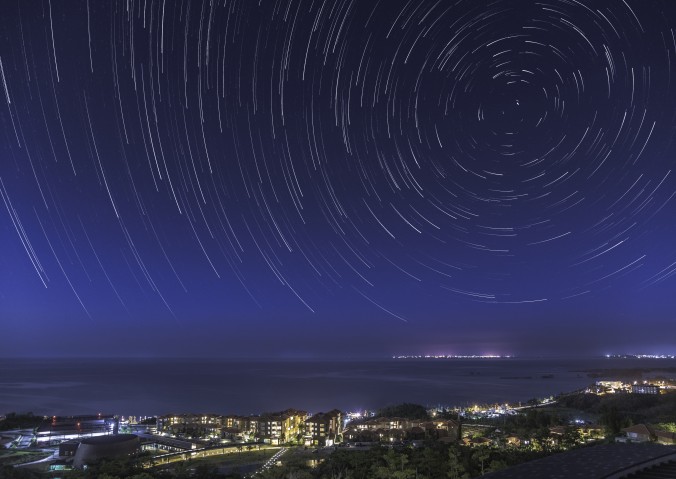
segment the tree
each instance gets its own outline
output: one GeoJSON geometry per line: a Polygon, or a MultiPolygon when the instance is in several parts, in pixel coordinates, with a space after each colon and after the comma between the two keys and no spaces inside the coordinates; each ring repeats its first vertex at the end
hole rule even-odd
{"type": "Polygon", "coordinates": [[[460,456],[459,452],[456,448],[452,447],[449,449],[448,464],[448,469],[447,476],[451,479],[460,479],[466,476],[466,471],[460,460],[460,456]]]}
{"type": "Polygon", "coordinates": [[[575,447],[583,442],[582,435],[577,427],[567,426],[564,431],[561,442],[564,448],[569,449],[575,447]]]}
{"type": "Polygon", "coordinates": [[[532,438],[539,446],[542,451],[546,452],[550,452],[551,448],[551,441],[550,432],[548,427],[540,427],[535,433],[532,438]]]}
{"type": "Polygon", "coordinates": [[[410,459],[412,465],[420,475],[424,473],[424,477],[432,479],[444,477],[447,469],[447,460],[446,462],[447,446],[434,442],[427,442],[422,449],[413,449],[410,459]]]}
{"type": "Polygon", "coordinates": [[[481,447],[474,452],[472,456],[473,460],[478,461],[480,464],[481,475],[485,474],[484,473],[484,463],[490,456],[490,452],[486,447],[481,447]]]}
{"type": "Polygon", "coordinates": [[[618,435],[623,427],[627,427],[629,424],[629,420],[619,414],[618,409],[614,404],[609,406],[604,404],[600,409],[601,415],[599,419],[600,424],[604,426],[608,436],[613,436],[618,435]]]}
{"type": "Polygon", "coordinates": [[[409,461],[408,457],[402,453],[396,453],[393,449],[389,449],[387,453],[382,457],[386,465],[379,465],[377,464],[373,466],[373,479],[407,479],[414,478],[416,471],[413,469],[406,467],[409,461]]]}

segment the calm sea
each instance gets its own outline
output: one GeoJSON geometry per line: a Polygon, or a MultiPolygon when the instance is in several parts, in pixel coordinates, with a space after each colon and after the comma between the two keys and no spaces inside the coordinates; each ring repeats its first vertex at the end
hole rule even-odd
{"type": "Polygon", "coordinates": [[[4,359],[0,361],[0,413],[29,411],[43,415],[88,414],[151,415],[175,412],[202,412],[246,414],[295,408],[315,412],[338,408],[344,410],[376,409],[385,405],[408,402],[430,405],[466,406],[476,403],[516,402],[578,389],[596,381],[587,372],[600,369],[661,368],[667,377],[676,377],[676,360],[594,359],[514,359],[490,359],[327,361],[292,360],[259,361],[241,360],[115,359],[4,359]]]}

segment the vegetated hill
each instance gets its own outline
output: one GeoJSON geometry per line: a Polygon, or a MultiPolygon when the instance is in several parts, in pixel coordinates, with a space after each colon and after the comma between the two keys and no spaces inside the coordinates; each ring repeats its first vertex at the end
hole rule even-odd
{"type": "Polygon", "coordinates": [[[28,429],[36,427],[40,425],[46,420],[41,416],[36,416],[31,412],[19,414],[13,412],[8,414],[7,414],[4,420],[0,420],[0,431],[5,431],[15,429],[28,429]]]}
{"type": "Polygon", "coordinates": [[[429,419],[429,416],[425,407],[421,405],[409,403],[404,403],[397,405],[384,407],[377,412],[377,417],[397,417],[409,419],[429,419]]]}
{"type": "Polygon", "coordinates": [[[672,393],[657,395],[621,393],[617,394],[610,394],[601,396],[593,394],[576,393],[559,397],[559,405],[566,407],[573,408],[596,414],[602,414],[606,411],[613,409],[635,423],[646,422],[652,423],[667,422],[672,422],[676,420],[676,393],[672,393]]]}

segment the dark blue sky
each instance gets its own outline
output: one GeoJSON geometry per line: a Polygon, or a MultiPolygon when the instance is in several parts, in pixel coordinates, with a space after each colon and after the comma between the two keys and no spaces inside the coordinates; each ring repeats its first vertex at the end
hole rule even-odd
{"type": "Polygon", "coordinates": [[[414,353],[575,354],[676,352],[676,220],[676,5],[670,1],[417,1],[381,0],[190,1],[140,0],[115,1],[7,0],[0,6],[0,346],[3,355],[348,356],[414,353]]]}

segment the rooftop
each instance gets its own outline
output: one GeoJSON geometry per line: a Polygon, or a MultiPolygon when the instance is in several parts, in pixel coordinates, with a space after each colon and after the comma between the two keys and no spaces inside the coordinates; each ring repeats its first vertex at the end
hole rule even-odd
{"type": "Polygon", "coordinates": [[[629,444],[614,443],[604,445],[588,447],[554,455],[538,460],[522,464],[482,476],[487,479],[518,479],[527,478],[550,479],[605,479],[626,477],[632,472],[646,468],[650,465],[676,459],[676,447],[666,446],[651,443],[629,444]]]}
{"type": "Polygon", "coordinates": [[[81,443],[84,444],[95,445],[99,445],[119,443],[131,440],[137,439],[137,436],[133,434],[118,434],[116,435],[109,435],[90,437],[82,440],[81,443]]]}

